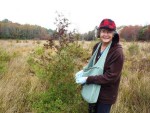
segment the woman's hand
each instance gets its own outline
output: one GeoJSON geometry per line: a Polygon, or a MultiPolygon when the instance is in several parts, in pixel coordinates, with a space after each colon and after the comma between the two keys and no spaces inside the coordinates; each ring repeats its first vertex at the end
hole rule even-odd
{"type": "Polygon", "coordinates": [[[87,77],[80,77],[76,79],[76,83],[78,84],[82,84],[86,83],[87,77]]]}
{"type": "Polygon", "coordinates": [[[80,71],[75,74],[75,79],[82,77],[83,73],[83,70],[80,71]]]}

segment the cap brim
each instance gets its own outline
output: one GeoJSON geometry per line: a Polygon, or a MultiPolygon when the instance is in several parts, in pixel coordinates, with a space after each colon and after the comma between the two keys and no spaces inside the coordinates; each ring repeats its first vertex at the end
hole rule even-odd
{"type": "Polygon", "coordinates": [[[104,29],[111,31],[115,31],[115,29],[113,29],[106,27],[100,27],[99,30],[104,29]]]}

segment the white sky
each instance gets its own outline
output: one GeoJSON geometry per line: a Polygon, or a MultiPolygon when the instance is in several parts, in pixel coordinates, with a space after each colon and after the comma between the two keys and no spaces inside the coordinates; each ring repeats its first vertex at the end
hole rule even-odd
{"type": "Polygon", "coordinates": [[[94,29],[96,25],[98,26],[102,19],[106,18],[110,18],[115,21],[115,22],[117,26],[126,25],[145,25],[150,24],[150,5],[149,0],[0,0],[0,21],[7,18],[11,21],[16,22],[22,24],[26,24],[39,25],[43,27],[54,29],[57,27],[54,24],[56,15],[56,11],[63,13],[69,20],[72,24],[72,28],[76,28],[80,33],[84,33],[94,29]]]}

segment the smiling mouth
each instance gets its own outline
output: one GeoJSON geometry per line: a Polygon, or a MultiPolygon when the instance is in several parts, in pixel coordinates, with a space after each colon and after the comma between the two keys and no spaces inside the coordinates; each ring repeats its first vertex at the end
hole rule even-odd
{"type": "Polygon", "coordinates": [[[104,38],[102,39],[110,39],[108,38],[102,37],[104,38]]]}

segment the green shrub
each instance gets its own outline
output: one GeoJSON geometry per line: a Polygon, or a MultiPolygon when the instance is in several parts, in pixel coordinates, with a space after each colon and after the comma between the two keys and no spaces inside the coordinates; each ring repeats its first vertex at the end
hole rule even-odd
{"type": "Polygon", "coordinates": [[[81,47],[75,44],[71,44],[66,47],[62,48],[61,49],[61,50],[54,55],[42,53],[43,54],[35,54],[38,52],[36,52],[29,58],[28,63],[30,64],[30,68],[34,71],[37,76],[41,76],[42,80],[47,81],[47,86],[49,86],[46,90],[45,92],[41,92],[40,94],[34,93],[32,94],[30,99],[32,104],[32,106],[37,113],[42,113],[40,112],[47,113],[87,113],[87,107],[86,103],[84,103],[79,92],[81,87],[75,83],[74,77],[74,73],[78,70],[81,69],[82,64],[79,63],[79,61],[84,62],[87,57],[89,56],[87,52],[81,47]],[[40,70],[42,70],[41,74],[40,70]],[[81,109],[81,105],[83,106],[81,109]]]}
{"type": "Polygon", "coordinates": [[[8,65],[6,65],[10,60],[10,55],[5,51],[0,48],[0,74],[1,74],[5,72],[7,68],[5,67],[8,65]]]}
{"type": "Polygon", "coordinates": [[[133,42],[128,48],[129,53],[131,56],[136,55],[138,55],[140,51],[139,50],[139,45],[137,43],[133,42]]]}
{"type": "Polygon", "coordinates": [[[17,39],[16,42],[17,43],[21,43],[21,40],[17,39]]]}

